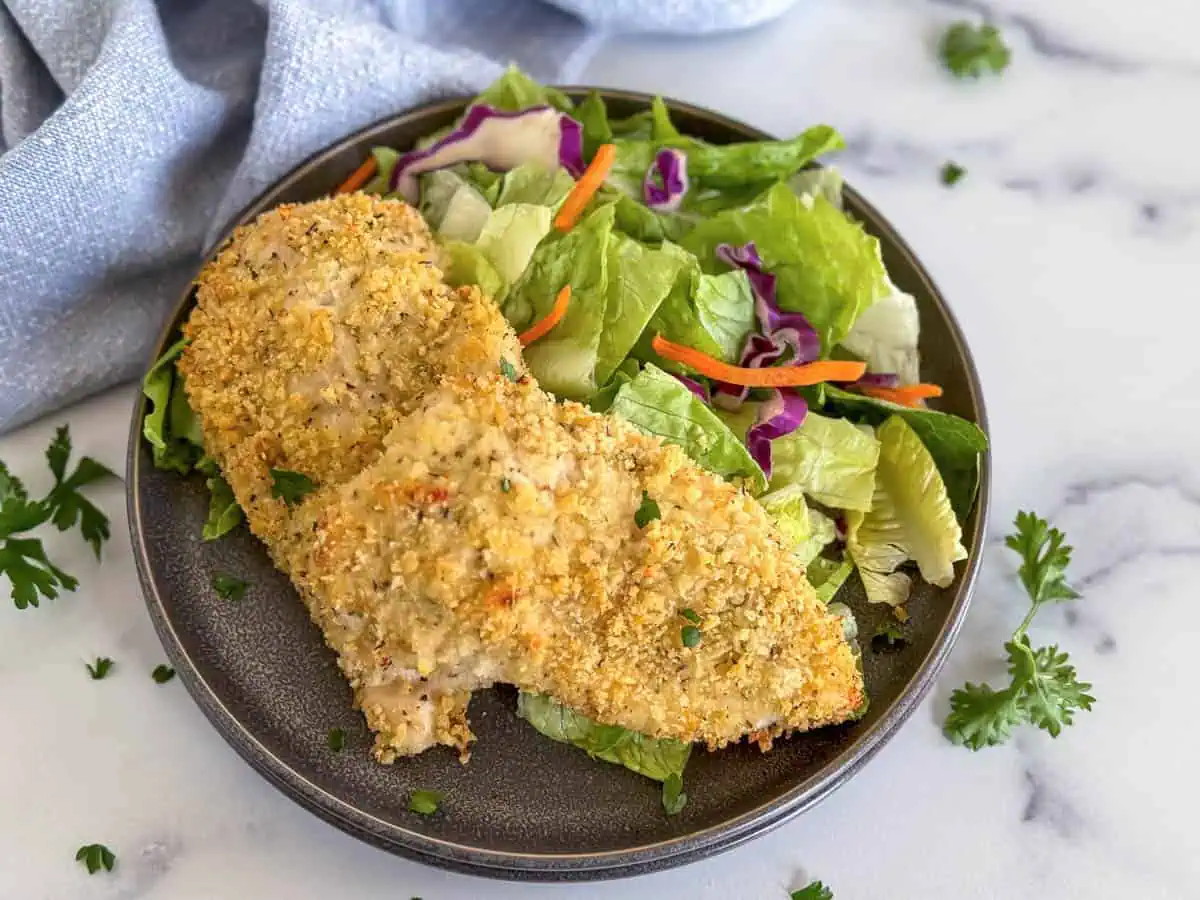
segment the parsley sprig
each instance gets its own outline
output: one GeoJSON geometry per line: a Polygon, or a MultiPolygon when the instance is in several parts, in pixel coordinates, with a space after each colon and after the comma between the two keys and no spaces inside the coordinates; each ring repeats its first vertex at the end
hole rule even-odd
{"type": "Polygon", "coordinates": [[[1017,725],[1032,724],[1056,738],[1079,710],[1090,710],[1096,699],[1089,694],[1091,684],[1079,681],[1067,654],[1054,645],[1034,649],[1026,632],[1043,605],[1076,599],[1079,595],[1067,582],[1065,573],[1073,548],[1065,543],[1065,534],[1034,513],[1019,512],[1015,521],[1016,531],[1006,538],[1006,545],[1022,557],[1018,575],[1031,600],[1031,607],[1005,647],[1011,681],[1007,688],[997,691],[988,685],[968,683],[950,695],[951,711],[944,724],[944,734],[953,742],[976,750],[1006,742],[1017,725]]]}
{"type": "Polygon", "coordinates": [[[79,582],[48,559],[42,540],[24,535],[48,521],[63,532],[79,524],[81,533],[99,559],[101,544],[110,537],[109,519],[79,491],[82,487],[113,475],[109,469],[90,457],[83,457],[69,475],[67,469],[71,453],[71,443],[68,426],[61,426],[46,452],[47,462],[56,482],[44,498],[31,500],[24,484],[0,461],[0,573],[8,578],[14,603],[20,609],[39,606],[41,598],[55,599],[61,590],[74,591],[79,582]]]}

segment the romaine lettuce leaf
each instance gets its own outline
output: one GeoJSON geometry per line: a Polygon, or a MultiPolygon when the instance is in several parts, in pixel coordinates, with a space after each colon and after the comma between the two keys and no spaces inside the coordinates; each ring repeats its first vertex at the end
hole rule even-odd
{"type": "Polygon", "coordinates": [[[681,239],[682,246],[696,254],[702,267],[709,272],[724,272],[728,268],[716,258],[714,250],[720,243],[743,244],[753,239],[768,271],[777,277],[777,299],[783,310],[803,312],[822,338],[822,348],[826,355],[845,337],[861,313],[889,291],[877,240],[822,197],[799,197],[782,181],[744,208],[727,210],[698,224],[681,239]]]}
{"type": "Polygon", "coordinates": [[[813,560],[837,536],[834,521],[818,510],[810,508],[801,489],[794,485],[762,495],[758,500],[770,516],[798,559],[806,564],[813,560]]]}
{"type": "Polygon", "coordinates": [[[612,141],[613,131],[608,118],[606,104],[598,92],[592,91],[576,109],[574,116],[582,124],[583,146],[583,153],[585,160],[591,160],[599,146],[612,141]]]}
{"type": "Polygon", "coordinates": [[[789,180],[789,184],[798,195],[822,196],[838,209],[843,209],[843,199],[842,195],[843,179],[839,170],[832,166],[822,166],[801,170],[789,180]]]}
{"type": "Polygon", "coordinates": [[[143,392],[149,402],[149,409],[143,421],[143,434],[151,448],[152,458],[156,468],[176,471],[183,475],[189,473],[204,450],[188,439],[187,433],[196,425],[186,404],[186,397],[177,391],[177,387],[182,381],[174,365],[187,343],[186,339],[180,339],[165,351],[150,369],[143,381],[143,392]],[[185,434],[174,434],[172,425],[180,420],[184,422],[185,434]]]}
{"type": "Polygon", "coordinates": [[[817,556],[806,566],[806,574],[810,583],[814,588],[818,599],[828,604],[845,582],[854,568],[852,563],[848,559],[840,562],[817,556]]]}
{"type": "Polygon", "coordinates": [[[168,417],[168,435],[173,439],[184,442],[192,448],[195,456],[204,455],[203,433],[199,421],[191,409],[185,392],[183,375],[176,369],[171,390],[168,417]]]}
{"type": "Polygon", "coordinates": [[[835,419],[810,412],[801,425],[791,433],[775,440],[772,445],[773,461],[771,489],[777,490],[790,485],[797,485],[813,500],[835,509],[866,510],[870,508],[874,487],[874,476],[880,450],[878,441],[868,432],[843,419],[835,419]]]}
{"type": "Polygon", "coordinates": [[[466,285],[477,285],[484,294],[501,303],[508,288],[506,281],[502,278],[486,255],[476,246],[456,241],[449,241],[443,244],[443,264],[444,276],[448,284],[454,287],[466,285]]]}
{"type": "Polygon", "coordinates": [[[727,478],[746,478],[752,492],[761,492],[765,487],[766,481],[762,471],[743,444],[708,407],[675,378],[652,365],[646,365],[635,378],[618,389],[609,408],[610,413],[625,419],[644,431],[681,447],[687,455],[708,470],[727,478]]]}
{"type": "Polygon", "coordinates": [[[871,306],[860,315],[842,342],[842,346],[867,363],[869,372],[897,374],[901,384],[914,384],[920,381],[919,319],[915,298],[893,287],[893,292],[871,306]]]}
{"type": "Polygon", "coordinates": [[[468,183],[457,173],[449,169],[431,171],[420,177],[420,195],[419,210],[432,229],[443,239],[475,243],[493,211],[489,202],[476,188],[468,183]]]}
{"type": "Polygon", "coordinates": [[[502,185],[503,173],[493,171],[481,162],[466,162],[450,167],[450,171],[458,175],[467,183],[476,189],[493,208],[497,203],[500,190],[502,185]]]}
{"type": "Polygon", "coordinates": [[[684,138],[671,120],[669,109],[661,96],[655,96],[651,102],[650,115],[650,140],[658,144],[671,144],[675,142],[685,142],[689,145],[696,142],[689,138],[684,138]]]}
{"type": "Polygon", "coordinates": [[[987,450],[988,439],[977,425],[953,415],[933,410],[903,407],[825,385],[827,402],[830,409],[872,425],[882,422],[890,415],[900,416],[914,430],[933,458],[950,497],[951,503],[960,521],[965,521],[974,503],[979,477],[979,455],[987,450]]]}
{"type": "Polygon", "coordinates": [[[206,485],[210,493],[210,500],[208,516],[202,530],[202,538],[206,541],[216,540],[237,526],[244,518],[242,510],[238,504],[228,483],[219,475],[212,475],[206,479],[206,485]]]}
{"type": "Polygon", "coordinates": [[[597,385],[605,384],[617,367],[629,354],[648,323],[672,288],[682,267],[692,261],[690,256],[672,245],[659,249],[652,249],[614,230],[608,237],[608,285],[603,327],[597,352],[595,379],[597,385]]]}
{"type": "Polygon", "coordinates": [[[560,167],[550,170],[537,163],[525,163],[504,174],[496,203],[497,207],[518,203],[544,205],[556,212],[569,192],[573,189],[575,181],[565,169],[560,167]]]}
{"type": "Polygon", "coordinates": [[[801,134],[789,140],[767,140],[718,145],[683,138],[688,157],[688,176],[712,187],[731,186],[789,178],[821,154],[845,148],[844,141],[835,129],[826,125],[818,125],[809,128],[801,134]]]}
{"type": "Polygon", "coordinates": [[[475,103],[485,103],[502,110],[515,111],[534,106],[549,105],[563,112],[571,112],[574,104],[564,93],[554,88],[541,85],[519,70],[515,65],[510,65],[506,72],[488,87],[476,98],[475,103]]]}
{"type": "Polygon", "coordinates": [[[553,214],[549,206],[524,203],[510,203],[490,211],[474,244],[487,258],[505,284],[514,284],[526,269],[537,246],[550,231],[553,214]]]}
{"type": "Polygon", "coordinates": [[[544,390],[572,399],[585,399],[596,391],[595,371],[605,316],[608,281],[609,238],[613,231],[614,214],[612,206],[600,206],[564,235],[553,235],[538,245],[524,273],[505,299],[502,311],[518,332],[548,314],[558,292],[566,283],[572,286],[571,300],[564,318],[549,334],[525,349],[525,361],[544,390]]]}
{"type": "Polygon", "coordinates": [[[682,372],[683,368],[677,364],[660,358],[653,350],[650,343],[656,333],[671,341],[695,348],[709,355],[727,362],[736,363],[747,336],[756,326],[753,292],[744,270],[733,270],[716,275],[702,274],[694,257],[681,250],[687,262],[679,271],[675,284],[646,329],[635,352],[638,358],[651,361],[668,370],[682,372]]]}
{"type": "Polygon", "coordinates": [[[614,161],[611,169],[605,180],[606,184],[641,202],[642,198],[644,178],[655,156],[656,146],[653,142],[646,140],[634,140],[617,137],[611,142],[615,148],[614,161]]]}
{"type": "Polygon", "coordinates": [[[756,326],[753,291],[745,271],[738,269],[716,275],[700,274],[695,278],[691,304],[700,326],[719,349],[718,357],[730,362],[737,362],[746,339],[756,326]]]}
{"type": "Polygon", "coordinates": [[[895,570],[908,559],[915,560],[924,579],[931,584],[946,588],[954,579],[954,563],[967,557],[961,541],[962,533],[935,462],[915,431],[899,416],[890,416],[876,432],[880,447],[873,503],[869,512],[847,512],[847,552],[859,570],[869,600],[896,606],[906,601],[911,579],[895,570]]]}
{"type": "MultiPolygon", "coordinates": [[[[798,428],[772,442],[773,471],[769,486],[773,492],[795,485],[812,499],[831,508],[864,511],[870,509],[873,497],[875,472],[880,450],[878,441],[865,429],[848,420],[831,418],[810,412],[798,428]]],[[[747,430],[756,421],[758,404],[746,403],[737,412],[721,411],[720,416],[743,441],[747,430]]]]}
{"type": "Polygon", "coordinates": [[[619,230],[640,241],[653,244],[679,240],[691,227],[691,222],[679,214],[651,209],[638,199],[616,190],[605,188],[599,194],[601,201],[614,203],[616,213],[616,225],[619,230]]]}
{"type": "Polygon", "coordinates": [[[222,536],[238,524],[243,516],[230,488],[220,475],[215,462],[205,454],[199,421],[191,409],[183,388],[183,378],[174,365],[188,342],[182,338],[167,349],[151,368],[143,382],[143,391],[150,402],[150,410],[143,420],[143,435],[150,445],[155,466],[185,475],[196,470],[207,476],[206,483],[211,495],[208,517],[202,532],[203,540],[213,540],[222,536]]]}
{"type": "Polygon", "coordinates": [[[384,146],[374,146],[370,151],[376,162],[376,174],[364,187],[364,192],[380,195],[386,195],[390,193],[390,179],[395,166],[400,156],[400,152],[392,148],[384,146]]]}
{"type": "Polygon", "coordinates": [[[543,735],[557,741],[570,744],[584,750],[592,757],[623,766],[642,775],[661,782],[673,775],[682,777],[692,746],[674,739],[657,739],[613,725],[602,725],[562,705],[548,696],[521,692],[518,696],[517,713],[543,735]]]}

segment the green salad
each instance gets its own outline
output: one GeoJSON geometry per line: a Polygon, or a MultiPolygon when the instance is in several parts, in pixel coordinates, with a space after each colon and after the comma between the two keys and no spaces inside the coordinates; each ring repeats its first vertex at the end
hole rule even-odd
{"type": "MultiPolygon", "coordinates": [[[[624,119],[612,117],[598,93],[576,102],[512,69],[479,96],[458,123],[419,142],[415,149],[373,148],[373,171],[363,190],[415,203],[445,247],[447,281],[477,285],[493,297],[518,334],[538,334],[525,348],[525,360],[540,385],[560,399],[579,401],[682,448],[696,463],[756,497],[807,570],[819,597],[830,603],[855,572],[869,601],[904,610],[914,574],[937,586],[950,585],[956,563],[966,557],[961,526],[973,508],[986,438],[977,425],[925,406],[941,389],[920,382],[919,317],[914,299],[891,282],[876,240],[842,208],[842,180],[834,168],[813,166],[814,159],[844,146],[836,130],[819,124],[788,140],[715,145],[680,132],[662,100],[624,119]]],[[[203,447],[174,365],[178,344],[155,365],[144,385],[152,406],[144,427],[157,466],[206,476],[213,500],[203,536],[217,539],[241,521],[241,510],[203,447]]],[[[593,722],[545,697],[522,695],[517,712],[542,733],[661,781],[668,810],[679,808],[689,747],[593,722]]]]}

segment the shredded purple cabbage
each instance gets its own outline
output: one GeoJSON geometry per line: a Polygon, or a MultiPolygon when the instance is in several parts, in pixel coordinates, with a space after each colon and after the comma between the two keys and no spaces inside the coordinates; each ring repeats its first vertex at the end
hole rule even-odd
{"type": "Polygon", "coordinates": [[[899,386],[899,375],[892,373],[864,373],[855,384],[859,386],[868,387],[895,388],[899,386]]]}
{"type": "Polygon", "coordinates": [[[700,382],[692,378],[675,373],[671,373],[679,381],[691,392],[703,402],[706,404],[710,403],[710,398],[708,388],[700,382]]]}
{"type": "Polygon", "coordinates": [[[586,167],[583,157],[583,131],[582,124],[573,118],[564,114],[559,114],[560,138],[558,152],[560,165],[564,168],[574,177],[578,178],[584,171],[586,167]]]}
{"type": "Polygon", "coordinates": [[[838,542],[845,542],[848,532],[848,526],[845,514],[838,511],[834,518],[835,537],[838,542]]]}
{"type": "Polygon", "coordinates": [[[678,210],[688,188],[687,165],[687,155],[679,150],[667,148],[658,151],[643,180],[643,195],[647,206],[658,211],[674,212],[678,210]]]}
{"type": "Polygon", "coordinates": [[[747,449],[769,479],[772,472],[772,441],[792,432],[802,424],[808,413],[808,405],[804,398],[796,393],[780,391],[776,388],[768,400],[759,409],[756,423],[748,431],[746,437],[747,449]]]}
{"type": "Polygon", "coordinates": [[[803,314],[798,312],[785,312],[779,308],[776,297],[776,277],[763,269],[764,264],[754,242],[750,241],[740,247],[725,243],[719,244],[715,250],[716,257],[730,266],[743,269],[747,273],[755,298],[755,311],[762,332],[791,348],[794,357],[790,364],[797,365],[814,361],[820,357],[820,340],[818,334],[803,314]]]}
{"type": "MultiPolygon", "coordinates": [[[[751,333],[747,338],[738,364],[744,368],[765,368],[778,361],[785,353],[785,345],[761,334],[751,333]]],[[[728,410],[737,410],[749,395],[749,387],[719,382],[714,387],[712,404],[728,410]]]]}
{"type": "Polygon", "coordinates": [[[400,156],[391,174],[389,187],[414,203],[417,198],[417,175],[463,162],[479,161],[495,171],[507,171],[523,163],[537,161],[549,167],[560,164],[577,177],[584,169],[582,154],[582,126],[576,120],[547,106],[539,106],[513,112],[499,110],[487,104],[478,104],[469,108],[461,123],[449,134],[425,149],[411,151],[400,156]]]}

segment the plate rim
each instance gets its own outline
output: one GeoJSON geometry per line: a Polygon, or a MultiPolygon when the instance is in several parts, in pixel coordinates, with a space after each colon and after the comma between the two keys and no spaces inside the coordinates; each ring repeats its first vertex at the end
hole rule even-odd
{"type": "MultiPolygon", "coordinates": [[[[977,424],[989,437],[989,448],[980,454],[979,488],[971,517],[976,529],[961,582],[943,624],[925,656],[884,714],[862,735],[802,783],[775,798],[719,824],[672,838],[621,850],[575,853],[523,853],[484,849],[435,838],[379,818],[326,791],[270,751],[225,704],[216,690],[202,677],[175,630],[150,567],[140,503],[142,422],[147,399],[140,390],[134,404],[126,463],[126,503],[132,555],[151,621],[184,686],[218,733],[252,768],[293,801],[339,829],[372,845],[414,860],[468,874],[522,881],[580,881],[631,876],[681,865],[733,848],[778,827],[816,805],[852,777],[891,739],[927,694],[943,666],[963,626],[980,571],[991,497],[990,429],[978,371],[959,322],[936,283],[895,227],[849,183],[843,188],[852,206],[894,253],[901,256],[947,324],[964,373],[977,424]]],[[[205,251],[197,269],[207,263],[239,224],[278,204],[275,198],[284,189],[330,159],[406,122],[451,112],[464,106],[472,97],[458,96],[428,103],[378,120],[315,152],[247,203],[205,251]]],[[[668,108],[705,119],[751,139],[771,139],[772,135],[722,113],[664,96],[668,108]]],[[[649,104],[655,95],[645,92],[566,84],[558,88],[574,97],[595,90],[605,99],[649,104]]],[[[162,354],[194,290],[190,282],[161,328],[147,367],[162,354]]]]}

